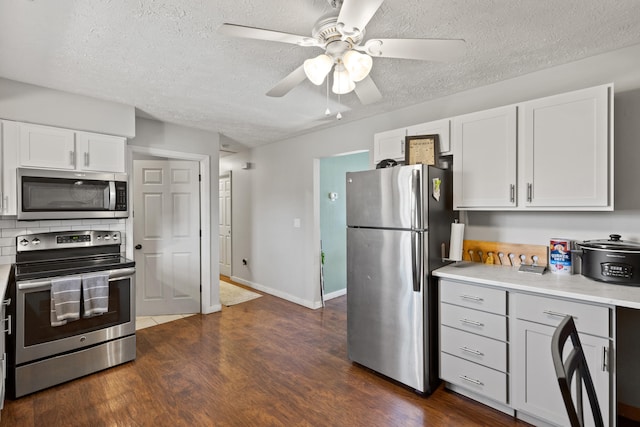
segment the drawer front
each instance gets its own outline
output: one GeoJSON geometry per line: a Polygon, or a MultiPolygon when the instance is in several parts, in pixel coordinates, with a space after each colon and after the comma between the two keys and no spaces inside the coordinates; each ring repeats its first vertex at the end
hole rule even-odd
{"type": "Polygon", "coordinates": [[[507,340],[507,321],[506,317],[481,311],[443,303],[440,307],[441,324],[495,339],[505,341],[507,340]]]}
{"type": "Polygon", "coordinates": [[[506,307],[507,293],[503,290],[488,288],[475,285],[462,283],[441,279],[440,282],[440,297],[441,301],[502,315],[506,315],[506,307]]]}
{"type": "Polygon", "coordinates": [[[445,353],[441,353],[441,378],[444,380],[470,390],[499,402],[507,404],[507,376],[506,374],[445,353]]]}
{"type": "Polygon", "coordinates": [[[441,326],[440,333],[440,345],[441,351],[503,372],[507,372],[507,343],[484,337],[445,326],[441,326]]]}
{"type": "Polygon", "coordinates": [[[522,294],[513,294],[515,306],[515,315],[520,319],[553,326],[557,326],[566,315],[572,315],[577,329],[581,332],[603,337],[610,337],[610,330],[609,309],[605,307],[576,302],[569,301],[546,297],[522,294]]]}

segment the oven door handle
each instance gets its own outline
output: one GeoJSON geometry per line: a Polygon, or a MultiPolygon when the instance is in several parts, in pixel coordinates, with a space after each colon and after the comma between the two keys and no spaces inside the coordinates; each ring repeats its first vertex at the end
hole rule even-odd
{"type": "MultiPolygon", "coordinates": [[[[40,280],[24,281],[16,283],[19,290],[30,290],[38,288],[47,287],[51,287],[51,279],[40,280]]],[[[132,276],[135,274],[135,270],[134,266],[129,268],[119,269],[109,271],[109,281],[125,277],[132,276]]]]}

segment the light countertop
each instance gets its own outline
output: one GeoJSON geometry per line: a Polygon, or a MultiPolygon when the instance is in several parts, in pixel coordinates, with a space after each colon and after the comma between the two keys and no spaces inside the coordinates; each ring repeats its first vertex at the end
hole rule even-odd
{"type": "Polygon", "coordinates": [[[0,300],[4,297],[6,290],[8,282],[11,266],[10,264],[0,264],[0,300]]]}
{"type": "Polygon", "coordinates": [[[631,308],[640,309],[640,287],[632,286],[607,284],[590,279],[579,274],[571,275],[564,275],[554,274],[547,271],[542,275],[532,273],[518,272],[518,267],[511,267],[496,265],[488,265],[479,263],[463,261],[437,269],[432,273],[437,277],[499,287],[512,291],[530,292],[552,296],[568,298],[588,302],[631,308]]]}

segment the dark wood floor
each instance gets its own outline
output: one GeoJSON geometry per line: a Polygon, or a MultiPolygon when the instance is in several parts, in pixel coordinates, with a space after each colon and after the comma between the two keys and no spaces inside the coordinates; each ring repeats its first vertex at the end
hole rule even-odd
{"type": "Polygon", "coordinates": [[[329,301],[324,309],[310,310],[271,296],[266,296],[207,315],[198,315],[137,331],[137,357],[135,361],[18,399],[6,402],[0,426],[360,426],[453,426],[468,425],[501,426],[525,425],[508,416],[441,388],[427,399],[348,361],[346,349],[346,296],[329,301]]]}

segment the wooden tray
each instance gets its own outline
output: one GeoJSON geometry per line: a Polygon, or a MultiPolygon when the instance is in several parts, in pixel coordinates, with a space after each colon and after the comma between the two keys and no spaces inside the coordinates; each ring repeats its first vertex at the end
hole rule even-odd
{"type": "Polygon", "coordinates": [[[464,240],[463,245],[463,260],[477,262],[507,266],[520,266],[521,264],[532,265],[534,262],[533,257],[537,256],[536,265],[544,266],[548,266],[548,246],[495,242],[468,240],[464,240]],[[524,256],[524,261],[520,260],[522,255],[524,256]],[[502,252],[502,257],[498,256],[502,252]]]}

